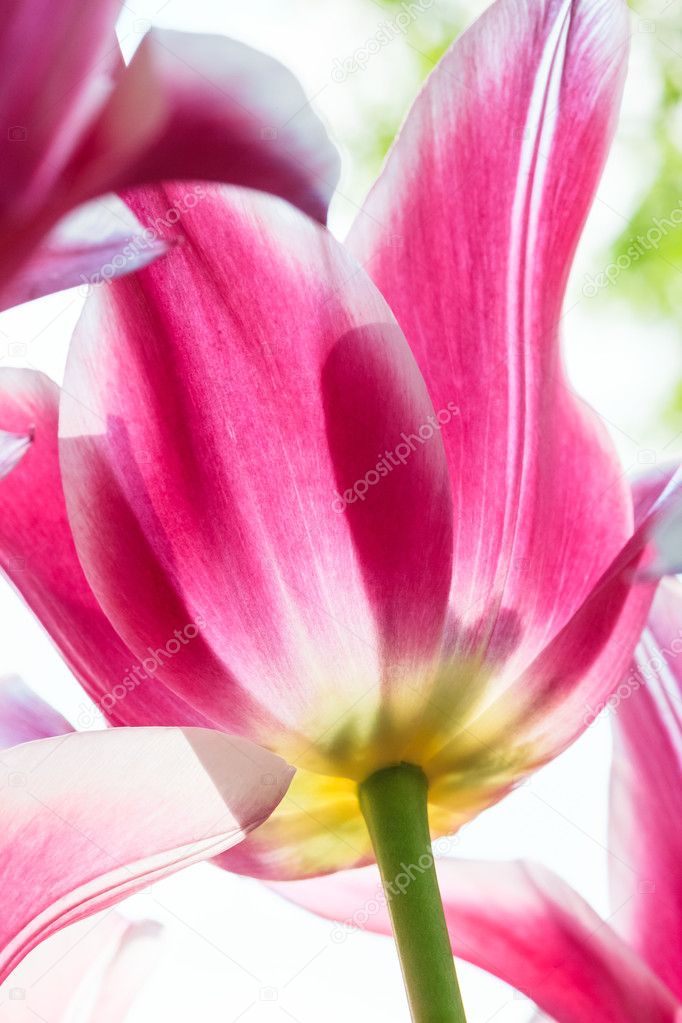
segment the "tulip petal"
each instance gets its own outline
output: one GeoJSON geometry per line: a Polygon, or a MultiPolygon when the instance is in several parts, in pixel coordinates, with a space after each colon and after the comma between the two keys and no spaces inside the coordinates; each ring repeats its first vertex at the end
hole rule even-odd
{"type": "Polygon", "coordinates": [[[95,1003],[92,1008],[90,1016],[91,1023],[123,1023],[128,1017],[128,1012],[134,1000],[156,965],[160,953],[158,937],[162,929],[160,924],[148,920],[130,923],[121,937],[102,978],[95,1003]]]}
{"type": "Polygon", "coordinates": [[[63,735],[73,731],[72,726],[62,715],[37,695],[18,676],[7,676],[0,679],[0,750],[35,740],[63,735]]]}
{"type": "Polygon", "coordinates": [[[605,706],[611,694],[626,674],[634,651],[632,644],[644,629],[655,591],[657,579],[641,575],[642,566],[648,570],[660,558],[657,552],[661,527],[682,512],[682,467],[660,478],[658,496],[654,501],[652,489],[648,509],[641,515],[637,529],[575,614],[521,677],[517,685],[517,724],[526,737],[546,758],[555,756],[575,740],[605,706]]]}
{"type": "MultiPolygon", "coordinates": [[[[518,862],[486,862],[439,860],[436,864],[453,953],[498,976],[527,995],[559,1023],[643,1023],[676,1023],[678,1006],[671,993],[610,928],[568,885],[540,866],[518,862]]],[[[390,935],[391,927],[377,869],[367,868],[323,878],[271,885],[281,895],[323,917],[340,922],[331,934],[334,942],[341,942],[354,927],[390,935]]]]}
{"type": "Polygon", "coordinates": [[[107,197],[106,201],[99,200],[88,203],[62,221],[42,242],[16,274],[12,276],[0,293],[0,308],[8,308],[73,286],[93,284],[139,269],[166,252],[167,247],[160,238],[145,233],[122,202],[114,197],[107,197]]]}
{"type": "Polygon", "coordinates": [[[47,631],[88,695],[94,700],[103,716],[114,724],[143,725],[211,726],[211,722],[164,687],[156,672],[158,657],[148,649],[139,661],[115,632],[92,594],[77,557],[67,517],[58,462],[57,431],[59,388],[44,375],[30,370],[0,369],[0,426],[31,436],[33,444],[21,462],[0,484],[0,565],[47,631]],[[141,698],[143,688],[153,689],[153,693],[141,698]]]}
{"type": "Polygon", "coordinates": [[[682,586],[675,580],[664,580],[660,585],[632,669],[618,689],[615,705],[616,747],[612,777],[610,842],[613,907],[618,930],[682,1001],[682,982],[679,965],[682,948],[682,796],[681,791],[682,751],[682,586]]]}
{"type": "Polygon", "coordinates": [[[630,528],[629,500],[615,454],[597,417],[567,388],[559,356],[558,329],[565,284],[577,240],[595,191],[613,131],[624,78],[629,36],[626,5],[620,0],[497,0],[445,55],[420,94],[350,234],[348,245],[388,300],[423,372],[436,409],[452,401],[460,408],[460,430],[443,431],[454,494],[455,544],[452,590],[453,648],[463,658],[480,651],[492,660],[506,660],[505,677],[511,681],[570,617],[624,541],[630,528]]]}
{"type": "Polygon", "coordinates": [[[339,157],[296,78],[278,61],[237,41],[217,36],[153,30],[146,35],[75,158],[76,187],[91,195],[162,180],[196,179],[217,181],[268,191],[283,197],[323,223],[339,174],[339,157]]]}
{"type": "Polygon", "coordinates": [[[0,845],[0,887],[4,911],[0,923],[0,980],[4,978],[37,943],[60,928],[111,905],[153,881],[232,846],[266,819],[285,793],[294,771],[278,758],[240,739],[203,729],[120,729],[43,739],[1,752],[0,810],[4,824],[0,845]]]}
{"type": "Polygon", "coordinates": [[[151,920],[131,922],[110,909],[98,916],[71,925],[54,934],[29,953],[0,987],[0,1023],[27,1023],[40,1019],[64,1023],[69,1019],[91,1023],[123,1023],[130,1005],[153,967],[159,952],[161,925],[151,920]],[[135,962],[130,961],[134,950],[135,962]]]}
{"type": "MultiPolygon", "coordinates": [[[[393,753],[388,743],[366,741],[393,712],[407,720],[407,706],[424,698],[420,688],[439,652],[450,576],[451,506],[442,442],[423,381],[390,312],[371,282],[326,231],[284,202],[256,193],[215,189],[177,226],[183,237],[165,259],[92,295],[73,341],[60,414],[61,466],[71,525],[85,573],[108,617],[136,655],[166,642],[182,622],[202,622],[202,637],[224,669],[211,677],[196,659],[204,647],[194,643],[158,677],[216,723],[324,772],[360,778],[393,753]],[[374,467],[402,444],[404,457],[380,471],[374,467]]],[[[135,211],[143,224],[174,202],[173,191],[150,190],[135,211]]]]}

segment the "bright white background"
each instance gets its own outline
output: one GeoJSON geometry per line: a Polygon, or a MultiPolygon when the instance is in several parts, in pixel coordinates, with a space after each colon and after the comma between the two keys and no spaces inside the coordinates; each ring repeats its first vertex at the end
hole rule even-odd
{"type": "MultiPolygon", "coordinates": [[[[127,915],[159,919],[166,927],[161,963],[130,1014],[131,1023],[186,1020],[303,1023],[408,1019],[395,953],[389,940],[356,932],[340,945],[331,941],[332,926],[284,903],[258,884],[201,865],[126,902],[127,915]]],[[[679,357],[678,338],[664,322],[644,322],[616,305],[582,295],[584,276],[602,270],[608,241],[621,232],[636,201],[655,171],[646,144],[648,118],[658,99],[651,62],[656,60],[656,36],[634,15],[632,68],[617,142],[576,263],[563,324],[566,357],[575,386],[604,416],[628,469],[679,452],[680,440],[656,424],[656,411],[675,385],[679,357]]],[[[127,5],[119,27],[124,47],[130,53],[151,21],[169,27],[230,34],[278,56],[298,74],[343,151],[344,171],[331,226],[342,237],[368,184],[366,153],[382,116],[405,110],[419,83],[416,55],[404,37],[394,39],[343,84],[332,80],[333,61],[353,55],[392,15],[370,0],[250,0],[247,4],[217,0],[135,0],[127,5]]],[[[493,858],[532,857],[554,868],[604,913],[608,913],[606,879],[606,802],[610,744],[609,722],[600,718],[576,746],[507,800],[465,828],[456,846],[456,855],[493,858]]],[[[0,673],[17,672],[75,722],[87,703],[41,629],[5,583],[0,589],[1,640],[0,673]]],[[[75,291],[37,302],[0,316],[0,365],[31,365],[60,379],[68,340],[83,300],[75,291]]],[[[459,969],[470,1023],[526,1023],[533,1005],[503,984],[463,963],[459,969]]],[[[425,31],[445,17],[465,21],[486,6],[480,1],[435,0],[421,15],[425,31]]],[[[17,1023],[25,1006],[0,1003],[0,1020],[17,1023]]],[[[612,287],[627,288],[627,273],[612,287]]]]}

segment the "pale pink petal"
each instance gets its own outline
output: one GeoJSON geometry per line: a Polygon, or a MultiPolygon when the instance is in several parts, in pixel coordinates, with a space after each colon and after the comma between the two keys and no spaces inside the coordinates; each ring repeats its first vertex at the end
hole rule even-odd
{"type": "Polygon", "coordinates": [[[661,583],[633,665],[608,703],[615,720],[616,745],[611,794],[611,828],[610,843],[614,919],[620,932],[682,1000],[682,980],[679,967],[682,950],[682,588],[677,580],[666,580],[661,583]]]}
{"type": "Polygon", "coordinates": [[[172,179],[213,180],[268,191],[287,199],[322,222],[339,176],[339,157],[296,78],[278,61],[237,41],[218,36],[152,30],[145,37],[77,155],[73,172],[77,188],[91,195],[132,185],[172,179]]]}
{"type": "Polygon", "coordinates": [[[52,935],[29,953],[0,986],[0,1023],[35,1023],[36,1018],[58,1023],[77,1020],[95,1023],[123,1023],[128,1009],[155,963],[160,949],[160,925],[150,920],[130,922],[112,909],[69,926],[52,935]],[[135,961],[131,962],[130,952],[135,952],[135,961]]]}
{"type": "Polygon", "coordinates": [[[69,287],[98,283],[139,269],[166,252],[168,246],[153,232],[146,233],[121,201],[112,196],[104,200],[94,200],[67,217],[44,239],[28,260],[0,292],[0,306],[8,308],[69,287]]]}
{"type": "Polygon", "coordinates": [[[130,923],[123,934],[102,978],[95,1003],[91,1008],[90,1023],[123,1023],[131,1006],[156,965],[160,954],[159,936],[162,929],[160,924],[148,920],[130,923]]]}
{"type": "MultiPolygon", "coordinates": [[[[59,388],[45,376],[30,370],[4,369],[0,371],[0,428],[6,427],[33,437],[32,446],[18,466],[0,482],[0,567],[6,573],[48,632],[77,678],[108,720],[115,724],[210,725],[202,715],[168,691],[158,679],[154,651],[146,651],[139,661],[118,636],[94,598],[78,560],[67,518],[58,463],[57,430],[59,388]],[[140,691],[147,688],[153,691],[141,700],[140,691]]],[[[176,627],[185,629],[188,620],[178,620],[176,627]]],[[[172,629],[162,646],[174,638],[172,629]]]]}
{"type": "Polygon", "coordinates": [[[0,677],[0,750],[34,740],[63,735],[73,731],[72,727],[66,719],[32,690],[17,676],[0,677]]]}
{"type": "Polygon", "coordinates": [[[456,527],[452,592],[452,650],[460,656],[485,654],[491,662],[505,661],[505,678],[513,680],[580,604],[629,533],[631,519],[626,484],[601,422],[566,386],[557,340],[565,284],[580,231],[595,191],[614,128],[625,73],[629,34],[624,0],[497,0],[445,55],[420,94],[349,236],[349,246],[388,300],[422,369],[436,409],[454,401],[461,414],[443,433],[451,472],[456,527]]]}
{"type": "MultiPolygon", "coordinates": [[[[671,993],[610,928],[568,885],[541,867],[520,862],[486,862],[438,860],[437,869],[454,954],[494,974],[526,994],[559,1023],[677,1023],[679,1006],[671,993]]],[[[355,927],[384,934],[392,933],[377,869],[368,868],[323,878],[271,885],[278,893],[312,911],[338,923],[331,933],[332,942],[343,942],[355,927]]],[[[396,884],[409,883],[407,872],[404,881],[396,877],[396,884]]]]}
{"type": "MultiPolygon", "coordinates": [[[[451,517],[449,489],[440,431],[428,423],[434,412],[409,348],[376,288],[327,232],[287,204],[253,192],[215,189],[177,225],[183,239],[161,262],[92,294],[73,341],[60,418],[62,473],[72,529],[86,574],[107,615],[138,657],[168,640],[183,621],[197,622],[223,673],[210,675],[197,659],[204,648],[194,642],[158,678],[224,728],[249,735],[291,759],[305,752],[305,762],[360,778],[388,753],[382,742],[366,742],[378,712],[391,714],[394,697],[416,698],[440,646],[450,573],[451,517]],[[400,444],[404,457],[381,473],[374,466],[400,444]]],[[[179,192],[151,190],[135,212],[144,224],[173,204],[179,192]]]]}
{"type": "Polygon", "coordinates": [[[199,729],[118,729],[40,740],[7,750],[0,755],[0,810],[4,824],[0,840],[0,887],[3,909],[0,925],[0,979],[4,978],[38,942],[65,925],[111,905],[157,879],[233,845],[266,819],[284,794],[294,772],[282,760],[249,743],[217,732],[199,729]]]}

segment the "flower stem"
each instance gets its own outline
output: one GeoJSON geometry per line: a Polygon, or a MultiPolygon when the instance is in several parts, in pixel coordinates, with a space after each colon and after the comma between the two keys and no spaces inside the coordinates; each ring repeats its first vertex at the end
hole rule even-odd
{"type": "Polygon", "coordinates": [[[368,828],[379,867],[391,918],[412,1017],[413,1023],[466,1023],[431,850],[427,813],[427,779],[419,767],[408,764],[378,770],[359,786],[360,805],[368,828]]]}

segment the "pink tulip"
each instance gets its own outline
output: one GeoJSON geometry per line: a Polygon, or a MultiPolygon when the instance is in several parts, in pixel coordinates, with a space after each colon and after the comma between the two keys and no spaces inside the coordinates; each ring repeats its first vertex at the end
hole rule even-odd
{"type": "MultiPolygon", "coordinates": [[[[527,994],[557,1023],[675,1023],[682,1019],[682,984],[679,967],[682,938],[681,868],[682,860],[682,717],[682,585],[668,579],[662,583],[633,664],[612,702],[616,732],[616,751],[612,773],[610,858],[611,910],[605,921],[566,883],[536,863],[504,863],[440,860],[438,872],[455,954],[495,974],[527,994]]],[[[377,870],[371,867],[326,878],[278,884],[274,887],[289,899],[345,925],[390,934],[390,925],[377,870]]]]}
{"type": "MultiPolygon", "coordinates": [[[[302,878],[369,862],[374,855],[356,792],[383,769],[406,762],[427,776],[431,833],[451,833],[568,746],[587,727],[587,708],[606,700],[626,670],[650,608],[657,574],[672,566],[654,542],[680,501],[680,476],[660,470],[648,489],[636,529],[625,478],[598,419],[568,387],[561,364],[557,334],[566,277],[613,133],[625,70],[628,30],[623,0],[499,0],[448,53],[418,99],[345,247],[305,214],[269,195],[213,188],[175,225],[166,257],[92,295],[75,336],[63,391],[33,371],[0,372],[0,426],[16,438],[33,431],[33,443],[0,488],[0,562],[111,725],[220,730],[264,746],[297,768],[290,791],[265,825],[219,861],[231,870],[271,879],[302,878]]],[[[127,192],[128,203],[145,226],[182,200],[182,185],[127,192]]],[[[141,816],[168,793],[164,765],[140,803],[141,816]]]]}
{"type": "MultiPolygon", "coordinates": [[[[176,227],[181,243],[152,267],[93,293],[74,338],[63,392],[32,371],[2,370],[1,427],[17,436],[34,427],[33,447],[3,483],[0,541],[3,566],[43,622],[86,689],[113,724],[218,727],[273,749],[299,769],[290,796],[264,829],[230,858],[241,871],[272,877],[301,876],[366,862],[371,855],[355,795],[356,783],[388,763],[417,762],[430,777],[433,831],[449,833],[567,746],[586,726],[586,707],[606,698],[622,676],[646,619],[654,584],[636,581],[660,505],[634,531],[628,484],[596,416],[569,390],[560,367],[556,329],[570,260],[606,154],[620,96],[627,48],[627,21],[621,0],[521,4],[500,0],[454,46],[421,94],[348,243],[383,290],[326,231],[286,204],[256,193],[212,190],[176,227]]],[[[166,187],[130,199],[142,223],[154,220],[179,194],[166,187]]],[[[671,474],[656,473],[650,503],[671,474]]]]}
{"type": "Polygon", "coordinates": [[[111,203],[91,205],[58,224],[73,209],[101,194],[162,179],[212,179],[273,192],[294,202],[311,215],[324,220],[328,201],[338,176],[338,157],[293,76],[276,61],[233,40],[155,30],[146,35],[128,68],[124,68],[113,29],[121,0],[6,0],[0,30],[2,195],[0,206],[0,309],[70,286],[138,269],[166,250],[162,236],[148,225],[146,234],[130,215],[111,203]]]}
{"type": "Polygon", "coordinates": [[[83,1023],[123,1023],[133,1002],[156,964],[159,953],[160,925],[150,919],[131,923],[110,910],[99,919],[84,921],[58,933],[32,952],[0,987],[0,1023],[33,1023],[38,1018],[54,1023],[68,1023],[77,1019],[83,1023]]]}

